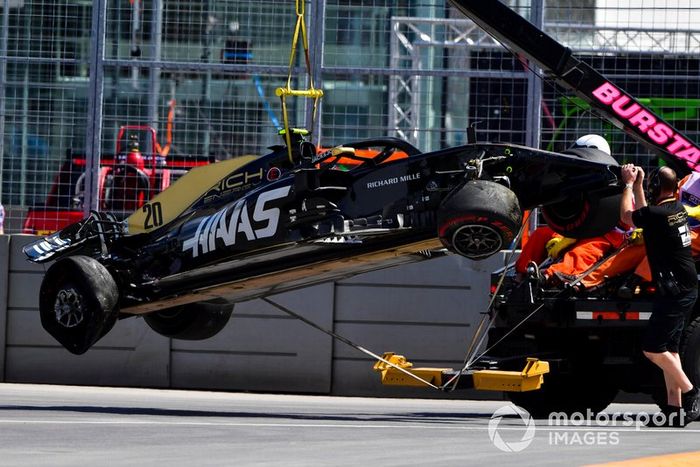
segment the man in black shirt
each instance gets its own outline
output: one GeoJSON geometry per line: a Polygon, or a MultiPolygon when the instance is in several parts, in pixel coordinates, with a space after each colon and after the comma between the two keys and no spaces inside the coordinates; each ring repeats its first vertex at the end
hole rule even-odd
{"type": "Polygon", "coordinates": [[[661,296],[655,300],[643,346],[644,355],[663,371],[667,391],[668,407],[664,411],[668,418],[667,423],[673,426],[684,426],[686,422],[697,419],[700,414],[698,390],[690,381],[682,368],[678,351],[686,316],[692,311],[697,297],[697,275],[691,254],[690,241],[686,210],[676,198],[677,180],[675,172],[667,167],[660,168],[649,179],[649,196],[653,206],[647,206],[643,185],[644,173],[643,169],[627,163],[621,167],[622,180],[625,184],[621,201],[620,215],[623,222],[643,229],[646,249],[654,281],[661,296]]]}

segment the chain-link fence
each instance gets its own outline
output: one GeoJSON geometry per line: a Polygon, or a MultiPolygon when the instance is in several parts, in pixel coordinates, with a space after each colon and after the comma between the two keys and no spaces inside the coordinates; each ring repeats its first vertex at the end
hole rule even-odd
{"type": "MultiPolygon", "coordinates": [[[[0,0],[0,199],[7,211],[6,232],[46,232],[80,218],[92,208],[129,212],[166,187],[191,167],[246,154],[264,154],[268,146],[280,144],[281,108],[274,92],[286,79],[296,8],[295,1],[187,0],[0,0]]],[[[324,147],[381,135],[399,135],[426,151],[466,143],[465,127],[476,125],[479,140],[506,141],[561,151],[579,135],[594,132],[605,134],[619,160],[648,161],[647,151],[610,125],[592,116],[586,103],[534,76],[524,58],[513,56],[443,0],[307,0],[304,5],[310,36],[310,57],[316,85],[325,91],[313,133],[313,141],[324,147]]],[[[700,6],[669,0],[639,0],[633,3],[614,0],[512,0],[508,3],[611,79],[697,141],[700,73],[700,6]]],[[[312,126],[309,101],[289,99],[292,126],[312,126]]],[[[308,82],[302,54],[297,56],[292,85],[302,89],[308,82]]]]}

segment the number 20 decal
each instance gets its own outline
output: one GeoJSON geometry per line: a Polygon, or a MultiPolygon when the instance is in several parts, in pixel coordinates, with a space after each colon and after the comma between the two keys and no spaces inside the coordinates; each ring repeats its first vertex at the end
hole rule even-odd
{"type": "Polygon", "coordinates": [[[146,218],[144,222],[144,228],[149,229],[161,226],[163,223],[162,207],[160,202],[155,202],[143,205],[142,211],[146,213],[146,218]]]}

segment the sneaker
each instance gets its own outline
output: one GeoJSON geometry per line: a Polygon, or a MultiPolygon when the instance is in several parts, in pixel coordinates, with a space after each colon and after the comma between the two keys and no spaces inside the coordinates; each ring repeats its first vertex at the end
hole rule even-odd
{"type": "Polygon", "coordinates": [[[700,418],[700,392],[697,387],[695,387],[687,392],[681,395],[682,406],[685,412],[686,416],[686,420],[690,421],[694,421],[700,418]]]}

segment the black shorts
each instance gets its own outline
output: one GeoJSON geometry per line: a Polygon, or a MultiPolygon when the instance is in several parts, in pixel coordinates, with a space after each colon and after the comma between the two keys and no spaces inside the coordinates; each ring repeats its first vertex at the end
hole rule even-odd
{"type": "Polygon", "coordinates": [[[661,297],[654,301],[653,309],[643,342],[643,350],[651,353],[674,352],[679,352],[680,341],[686,320],[693,308],[697,297],[697,289],[693,289],[673,297],[661,297]]]}

